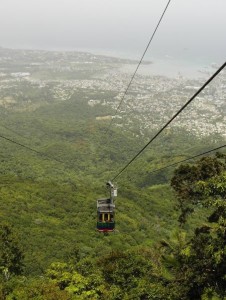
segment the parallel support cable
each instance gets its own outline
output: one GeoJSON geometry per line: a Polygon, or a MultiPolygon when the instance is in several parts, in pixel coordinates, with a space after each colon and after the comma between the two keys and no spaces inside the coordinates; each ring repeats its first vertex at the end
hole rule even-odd
{"type": "Polygon", "coordinates": [[[44,153],[40,152],[39,151],[29,147],[25,145],[15,141],[2,135],[0,135],[0,138],[4,139],[9,142],[16,144],[16,145],[24,148],[39,155],[46,157],[48,159],[56,161],[60,163],[63,163],[64,165],[64,162],[52,156],[50,156],[44,153]]]}
{"type": "MultiPolygon", "coordinates": [[[[115,111],[114,115],[116,115],[123,102],[132,83],[140,66],[147,51],[152,41],[159,26],[168,7],[171,1],[172,0],[169,0],[161,16],[153,33],[149,41],[141,58],[133,74],[127,87],[124,92],[120,102],[115,111]]],[[[113,122],[113,119],[111,119],[111,121],[106,131],[106,133],[108,132],[113,122]]]]}
{"type": "Polygon", "coordinates": [[[174,119],[191,103],[198,95],[214,78],[225,68],[226,64],[226,62],[210,77],[198,91],[187,101],[173,117],[163,126],[149,142],[132,158],[120,171],[111,181],[113,182],[117,177],[121,175],[124,170],[143,152],[161,133],[161,132],[165,130],[174,119]]]}
{"type": "Polygon", "coordinates": [[[221,149],[226,147],[226,143],[225,145],[223,145],[213,149],[207,151],[185,159],[179,161],[165,166],[154,170],[150,172],[147,173],[151,174],[159,171],[165,170],[166,169],[177,165],[188,161],[194,159],[198,157],[203,156],[212,152],[214,152],[221,149]]]}

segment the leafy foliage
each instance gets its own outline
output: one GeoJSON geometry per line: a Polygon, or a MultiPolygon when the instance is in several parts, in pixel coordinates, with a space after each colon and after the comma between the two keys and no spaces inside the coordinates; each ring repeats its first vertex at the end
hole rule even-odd
{"type": "Polygon", "coordinates": [[[203,225],[197,228],[193,237],[183,249],[177,254],[177,258],[180,263],[180,270],[178,270],[180,286],[183,280],[184,291],[181,294],[181,299],[201,299],[202,295],[206,295],[211,299],[218,295],[222,300],[226,295],[226,279],[225,275],[226,261],[226,218],[226,206],[225,202],[226,188],[225,172],[226,166],[225,156],[221,156],[214,158],[201,159],[192,170],[196,170],[194,178],[191,177],[191,169],[187,165],[182,172],[176,172],[175,176],[172,181],[173,184],[176,188],[177,193],[182,196],[185,201],[189,201],[189,205],[197,206],[201,202],[204,207],[212,208],[211,213],[208,218],[209,223],[203,225]],[[186,188],[188,184],[188,180],[180,181],[180,177],[188,179],[193,182],[189,187],[189,192],[186,188]],[[188,197],[184,196],[184,190],[188,197]],[[177,181],[181,183],[176,185],[177,181]]]}
{"type": "MultiPolygon", "coordinates": [[[[0,214],[1,218],[0,235],[0,265],[1,269],[0,298],[6,300],[104,299],[134,299],[171,299],[207,299],[225,297],[225,224],[226,213],[225,202],[225,156],[203,158],[194,165],[184,165],[175,171],[172,184],[176,197],[168,183],[174,170],[170,169],[154,173],[152,171],[167,165],[169,161],[176,162],[187,157],[210,148],[221,139],[215,135],[213,142],[210,138],[197,139],[183,130],[170,129],[146,152],[119,179],[119,196],[116,202],[116,230],[114,234],[105,236],[95,231],[96,215],[96,199],[108,196],[103,184],[113,176],[148,140],[153,129],[148,130],[148,136],[137,136],[137,119],[129,120],[133,127],[131,132],[113,126],[106,135],[107,121],[99,120],[95,117],[106,116],[114,112],[106,106],[99,104],[92,106],[88,105],[88,99],[111,101],[118,94],[110,91],[78,88],[72,91],[69,87],[65,94],[68,99],[64,101],[54,98],[55,81],[49,81],[49,77],[56,80],[59,88],[60,80],[66,79],[91,78],[95,73],[87,67],[80,72],[76,70],[59,72],[30,65],[30,70],[34,79],[48,79],[43,87],[37,82],[29,83],[25,80],[16,80],[14,85],[1,90],[2,96],[16,99],[15,103],[1,109],[1,133],[7,137],[39,151],[40,155],[2,139],[0,151],[0,214]],[[179,228],[177,221],[179,217],[183,230],[179,228]]],[[[16,65],[14,61],[8,65],[7,78],[11,76],[9,72],[26,71],[26,66],[19,50],[16,65]]],[[[102,70],[103,66],[97,62],[95,66],[102,70]]],[[[53,64],[56,57],[50,58],[53,64]]]]}
{"type": "Polygon", "coordinates": [[[177,193],[178,201],[178,205],[181,212],[179,219],[180,223],[185,223],[187,215],[194,210],[193,206],[201,201],[200,197],[202,197],[202,193],[200,193],[200,189],[197,188],[197,182],[204,182],[209,179],[213,177],[222,173],[226,168],[225,164],[221,160],[216,157],[212,158],[213,157],[203,157],[197,164],[193,166],[187,165],[183,165],[178,168],[175,172],[175,174],[171,181],[171,185],[177,193]]]}
{"type": "Polygon", "coordinates": [[[17,234],[14,231],[11,226],[5,223],[1,223],[3,224],[0,224],[0,267],[4,280],[9,280],[10,276],[15,275],[21,275],[23,271],[23,260],[24,256],[19,241],[17,234]]]}

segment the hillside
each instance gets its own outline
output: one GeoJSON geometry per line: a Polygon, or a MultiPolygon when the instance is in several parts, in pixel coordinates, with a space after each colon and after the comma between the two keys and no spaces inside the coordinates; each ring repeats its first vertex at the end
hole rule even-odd
{"type": "MultiPolygon", "coordinates": [[[[127,62],[99,57],[92,64],[93,56],[86,54],[73,55],[74,60],[79,58],[79,68],[65,68],[72,59],[72,54],[60,64],[63,54],[56,53],[54,58],[47,52],[10,51],[1,49],[1,67],[2,71],[0,92],[1,98],[1,119],[0,123],[1,135],[17,143],[1,138],[0,159],[1,164],[0,173],[0,206],[1,224],[14,227],[23,256],[23,273],[27,286],[21,285],[21,277],[13,278],[10,286],[2,279],[1,291],[3,299],[26,299],[23,294],[20,289],[27,290],[27,299],[53,299],[54,296],[43,298],[29,296],[29,289],[33,284],[39,292],[41,283],[36,279],[49,273],[49,278],[57,279],[51,272],[68,272],[68,276],[79,276],[76,271],[83,277],[96,262],[106,264],[115,257],[126,257],[124,263],[137,258],[137,264],[144,264],[139,281],[140,289],[146,284],[145,268],[151,267],[153,278],[160,274],[166,280],[174,276],[162,266],[160,273],[152,271],[160,264],[159,244],[175,242],[180,234],[178,219],[179,215],[175,193],[170,186],[170,180],[175,169],[171,168],[155,173],[150,173],[156,169],[225,143],[221,130],[200,136],[183,126],[169,129],[118,179],[118,197],[116,201],[116,232],[105,236],[96,232],[96,200],[107,195],[105,183],[115,175],[140,149],[154,133],[156,126],[145,131],[139,125],[142,120],[136,117],[134,112],[130,117],[121,112],[117,115],[122,117],[121,123],[114,119],[113,125],[109,128],[109,119],[100,117],[112,116],[116,103],[118,90],[103,90],[93,85],[93,78],[98,75],[105,76],[108,69],[117,68],[127,62]],[[5,298],[4,293],[13,294],[15,288],[16,298],[5,298]],[[151,256],[152,266],[148,265],[146,258],[151,256]],[[79,82],[84,85],[72,89],[72,82],[79,86],[79,82]],[[93,66],[92,72],[86,67],[88,63],[93,66]],[[52,263],[67,264],[53,267],[52,263]],[[28,146],[31,151],[17,144],[28,146]],[[7,62],[5,53],[10,57],[7,62]],[[114,100],[114,105],[108,104],[114,100]],[[49,60],[50,65],[44,64],[49,60]]],[[[188,237],[192,235],[193,229],[203,223],[209,210],[198,206],[191,220],[184,228],[188,237]]],[[[106,299],[107,286],[102,298],[90,294],[70,297],[63,293],[63,286],[56,299],[106,299]]],[[[110,299],[133,299],[125,297],[116,290],[117,297],[110,299]]],[[[152,296],[134,299],[165,299],[152,296]]],[[[47,282],[46,290],[50,289],[47,282]]],[[[101,264],[100,271],[105,266],[101,264]]]]}

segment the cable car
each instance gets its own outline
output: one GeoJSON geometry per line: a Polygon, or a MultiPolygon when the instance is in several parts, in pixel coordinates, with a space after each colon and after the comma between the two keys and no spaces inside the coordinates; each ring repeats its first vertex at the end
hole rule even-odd
{"type": "Polygon", "coordinates": [[[109,232],[113,232],[115,228],[115,211],[114,197],[117,196],[117,190],[116,190],[111,182],[107,182],[107,187],[110,188],[110,198],[98,199],[97,202],[97,231],[105,233],[109,232]]]}

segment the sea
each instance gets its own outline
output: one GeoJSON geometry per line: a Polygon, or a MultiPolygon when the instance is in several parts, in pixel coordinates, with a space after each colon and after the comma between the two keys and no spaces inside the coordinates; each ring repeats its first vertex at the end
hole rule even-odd
{"type": "MultiPolygon", "coordinates": [[[[204,57],[173,57],[167,54],[161,55],[151,55],[147,53],[144,57],[138,69],[137,74],[148,76],[164,76],[173,78],[177,77],[194,78],[194,79],[201,78],[205,78],[214,72],[214,70],[220,66],[219,62],[215,62],[213,59],[204,57]]],[[[114,51],[107,49],[96,49],[79,48],[79,51],[92,53],[96,55],[102,55],[120,58],[133,60],[137,62],[133,64],[124,64],[121,68],[121,72],[132,73],[135,71],[136,67],[142,56],[142,53],[138,53],[118,51],[114,51]]]]}
{"type": "MultiPolygon", "coordinates": [[[[182,53],[186,53],[186,51],[181,51],[180,55],[174,56],[162,52],[158,54],[157,52],[153,53],[147,51],[138,69],[137,74],[148,76],[164,76],[173,78],[178,77],[182,77],[194,79],[201,78],[206,78],[213,74],[216,69],[224,62],[220,54],[217,58],[204,55],[195,55],[190,53],[190,56],[183,55],[182,53]]],[[[42,47],[32,47],[28,46],[23,47],[12,47],[15,48],[32,49],[60,51],[74,51],[87,52],[91,53],[95,55],[101,55],[120,58],[134,61],[134,63],[123,64],[121,68],[122,72],[132,73],[136,70],[137,64],[141,58],[143,53],[138,51],[131,51],[96,48],[67,47],[62,46],[60,47],[48,47],[50,46],[42,47]]]]}

